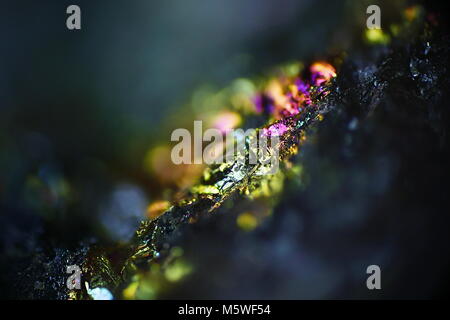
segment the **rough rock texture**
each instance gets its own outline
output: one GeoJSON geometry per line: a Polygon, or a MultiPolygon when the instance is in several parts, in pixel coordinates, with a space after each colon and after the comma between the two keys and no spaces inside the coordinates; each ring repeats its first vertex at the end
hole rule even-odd
{"type": "Polygon", "coordinates": [[[40,234],[32,235],[30,248],[18,248],[16,257],[7,257],[21,272],[11,277],[19,283],[13,296],[32,298],[67,298],[64,269],[67,264],[84,264],[91,280],[105,270],[106,276],[97,281],[119,295],[135,269],[128,270],[122,280],[119,275],[131,254],[134,265],[146,269],[148,259],[164,260],[169,247],[180,244],[184,249],[185,257],[195,267],[189,278],[159,295],[165,298],[369,298],[384,297],[418,298],[442,295],[447,292],[449,203],[449,102],[450,83],[448,39],[436,32],[407,43],[394,44],[388,52],[381,52],[376,60],[349,56],[341,67],[328,96],[318,104],[327,112],[324,119],[308,129],[308,139],[292,161],[304,168],[301,184],[297,179],[287,179],[279,201],[272,213],[254,232],[246,233],[237,229],[235,223],[238,214],[251,205],[251,200],[237,193],[224,200],[211,195],[193,204],[188,203],[172,209],[154,222],[144,223],[133,244],[105,249],[84,245],[70,249],[51,249],[56,246],[42,243],[40,234]],[[383,272],[383,292],[370,292],[365,287],[366,267],[371,264],[379,264],[383,272]],[[113,264],[102,269],[94,263],[99,256],[113,264]],[[197,223],[189,224],[189,218],[199,218],[197,223]],[[109,281],[105,278],[110,272],[114,274],[109,281]],[[31,265],[24,266],[31,255],[31,265]],[[154,233],[155,223],[160,228],[154,233]]]}

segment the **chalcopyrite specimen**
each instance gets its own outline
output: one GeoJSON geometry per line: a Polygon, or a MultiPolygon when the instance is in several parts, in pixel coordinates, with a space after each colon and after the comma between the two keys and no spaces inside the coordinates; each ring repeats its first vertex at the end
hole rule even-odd
{"type": "MultiPolygon", "coordinates": [[[[191,223],[208,216],[223,204],[225,200],[237,194],[245,197],[273,179],[279,179],[276,174],[264,174],[264,163],[251,164],[247,161],[237,161],[236,157],[249,157],[247,148],[244,155],[240,154],[235,156],[234,160],[218,165],[212,165],[205,170],[202,183],[192,187],[182,200],[175,203],[164,213],[155,219],[143,221],[131,243],[110,248],[94,247],[90,249],[82,266],[83,278],[83,289],[69,291],[69,297],[79,299],[102,299],[106,297],[122,298],[123,290],[140,268],[146,269],[152,263],[162,264],[164,260],[170,257],[172,239],[176,238],[182,226],[191,223]]],[[[277,145],[267,145],[269,156],[277,150],[280,164],[298,152],[298,148],[305,139],[307,129],[316,122],[321,120],[324,114],[329,111],[328,104],[323,101],[330,91],[332,79],[337,76],[335,69],[330,63],[316,62],[309,67],[308,78],[303,78],[298,75],[290,79],[286,78],[271,82],[266,92],[258,94],[255,98],[256,109],[260,112],[268,112],[275,121],[261,128],[263,135],[269,137],[276,134],[279,138],[277,145]]]]}
{"type": "MultiPolygon", "coordinates": [[[[298,174],[301,169],[296,158],[309,138],[323,120],[333,117],[341,122],[327,133],[339,141],[344,139],[333,134],[345,130],[355,132],[383,104],[387,106],[383,111],[389,114],[388,119],[396,118],[400,124],[415,121],[420,124],[425,118],[438,119],[444,118],[433,103],[441,97],[447,71],[443,61],[448,60],[448,45],[437,40],[432,30],[428,27],[417,36],[407,40],[399,38],[399,42],[386,46],[390,41],[385,34],[376,31],[368,34],[368,41],[381,47],[372,47],[375,59],[358,56],[314,62],[292,74],[282,74],[267,80],[252,98],[255,114],[264,118],[265,124],[257,128],[265,137],[276,136],[280,138],[278,143],[267,147],[268,154],[277,154],[281,169],[272,174],[262,174],[267,168],[262,164],[252,164],[240,159],[210,166],[205,169],[199,182],[177,196],[163,213],[143,222],[130,242],[114,244],[110,246],[86,245],[72,253],[65,251],[56,253],[57,257],[75,264],[80,264],[82,272],[81,290],[68,290],[60,278],[54,280],[59,299],[115,299],[156,298],[164,281],[176,282],[193,269],[182,259],[183,251],[178,240],[192,225],[211,217],[221,210],[263,198],[272,202],[261,211],[270,211],[280,194],[286,177],[298,174]],[[430,108],[418,116],[406,108],[419,100],[427,102],[430,108]],[[408,112],[391,107],[397,98],[408,112]]],[[[238,216],[237,225],[244,230],[253,230],[260,218],[246,211],[238,216]]],[[[329,143],[326,148],[329,153],[352,152],[343,147],[337,152],[334,143],[329,143]]],[[[437,121],[433,123],[433,130],[444,132],[441,122],[437,121]]],[[[247,149],[245,154],[236,156],[247,159],[249,155],[247,149]]],[[[54,270],[45,270],[46,274],[59,274],[54,270]]],[[[54,264],[63,264],[56,258],[54,264]]],[[[29,273],[35,272],[31,266],[29,273]]]]}
{"type": "MultiPolygon", "coordinates": [[[[141,281],[148,281],[148,274],[160,269],[178,256],[174,247],[177,239],[189,225],[213,215],[229,199],[233,199],[231,203],[235,205],[242,199],[256,195],[266,186],[272,186],[268,192],[274,198],[278,192],[275,186],[293,166],[288,160],[297,153],[308,136],[308,132],[331,111],[336,111],[338,105],[352,103],[360,106],[361,113],[368,117],[383,100],[385,93],[402,75],[402,64],[398,59],[405,59],[402,50],[398,50],[386,56],[376,65],[370,65],[360,71],[349,68],[349,64],[342,66],[345,73],[342,79],[337,76],[335,68],[331,64],[324,62],[313,63],[303,73],[306,77],[297,74],[294,78],[283,78],[270,82],[266,89],[255,96],[254,100],[257,112],[266,113],[274,121],[260,128],[265,136],[276,135],[280,137],[278,145],[269,147],[269,154],[271,148],[277,148],[279,160],[282,165],[280,172],[270,175],[255,174],[262,169],[260,164],[250,164],[239,160],[206,168],[201,182],[191,188],[180,200],[173,203],[166,212],[154,219],[143,222],[131,242],[110,248],[94,247],[90,249],[82,266],[84,287],[80,290],[68,292],[68,297],[79,299],[124,298],[134,298],[135,289],[141,281]]],[[[414,48],[409,51],[412,55],[410,64],[411,74],[405,76],[421,82],[421,96],[427,96],[433,89],[432,81],[438,76],[439,70],[433,75],[427,75],[428,70],[434,70],[433,52],[440,52],[440,47],[427,40],[421,40],[414,48]],[[426,68],[416,72],[417,67],[427,65],[426,68]]],[[[239,218],[243,225],[252,225],[253,218],[248,215],[243,215],[239,218]]],[[[181,272],[189,272],[189,267],[180,267],[181,272]]]]}

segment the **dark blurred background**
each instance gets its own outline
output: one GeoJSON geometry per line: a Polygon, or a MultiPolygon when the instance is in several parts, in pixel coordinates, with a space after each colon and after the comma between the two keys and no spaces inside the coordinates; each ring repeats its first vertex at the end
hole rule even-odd
{"type": "MultiPolygon", "coordinates": [[[[188,113],[183,107],[198,87],[205,85],[220,89],[236,78],[251,77],[285,61],[321,59],[345,50],[361,50],[361,25],[365,24],[365,10],[370,1],[254,0],[132,1],[2,1],[0,5],[0,230],[3,275],[10,275],[25,265],[38,237],[55,246],[72,246],[91,238],[101,242],[129,240],[151,201],[163,197],[161,184],[143,166],[147,152],[159,144],[169,142],[171,129],[178,127],[176,120],[188,113]],[[82,14],[82,30],[72,31],[66,29],[66,7],[71,4],[79,4],[82,14]]],[[[208,228],[207,238],[186,238],[187,255],[197,263],[200,272],[167,297],[235,298],[308,298],[383,297],[382,293],[370,295],[354,283],[365,283],[365,266],[372,264],[396,265],[395,272],[388,274],[395,286],[387,289],[387,297],[429,297],[446,292],[448,259],[445,238],[430,238],[436,224],[423,217],[423,210],[411,224],[422,230],[424,220],[432,226],[425,231],[428,245],[437,241],[437,247],[445,257],[439,266],[434,253],[426,273],[413,272],[411,281],[420,276],[420,291],[409,291],[410,285],[396,283],[393,278],[416,263],[424,263],[422,251],[407,258],[408,238],[402,238],[401,261],[395,262],[396,252],[390,242],[408,215],[392,221],[383,239],[364,242],[357,248],[352,246],[355,239],[377,238],[375,228],[366,234],[361,226],[372,222],[365,215],[379,195],[389,195],[390,176],[398,167],[398,158],[378,154],[352,172],[350,196],[340,194],[336,199],[330,190],[324,190],[319,176],[303,196],[313,200],[308,207],[296,206],[298,189],[291,190],[275,212],[268,231],[263,228],[262,237],[214,232],[215,225],[225,223],[221,215],[204,228],[208,228]],[[220,269],[217,265],[209,281],[199,276],[209,269],[208,260],[226,256],[231,252],[237,254],[220,269]],[[335,233],[321,247],[319,240],[329,232],[349,225],[357,229],[353,238],[336,242],[343,234],[335,233]],[[218,235],[235,240],[223,243],[222,238],[209,241],[217,246],[209,248],[204,241],[218,235]],[[259,250],[269,252],[264,263],[258,260],[259,250]],[[351,252],[366,250],[374,254],[352,256],[351,252]],[[200,246],[204,246],[205,255],[192,254],[200,246]],[[262,267],[253,279],[251,266],[262,267]],[[362,186],[376,178],[376,183],[366,190],[362,186]],[[247,259],[252,260],[240,269],[234,269],[247,259]],[[297,236],[313,223],[309,233],[297,236]],[[195,292],[189,291],[193,284],[200,284],[195,292]],[[425,279],[430,273],[435,273],[431,282],[425,279]],[[322,198],[316,194],[322,189],[322,198]]],[[[383,19],[395,20],[399,12],[412,1],[379,1],[383,9],[383,19]]],[[[324,154],[315,149],[306,155],[306,163],[313,163],[324,154]]],[[[324,167],[310,165],[312,174],[323,171],[324,167]]],[[[12,285],[3,276],[1,284],[6,288],[12,285]]],[[[438,232],[447,231],[446,218],[438,232]]],[[[375,218],[375,226],[384,224],[375,218]]],[[[414,237],[414,231],[408,231],[408,237],[414,237]]],[[[423,252],[434,249],[426,246],[423,252]]]]}
{"type": "Polygon", "coordinates": [[[189,2],[171,1],[100,1],[77,1],[82,11],[82,30],[71,31],[66,28],[66,9],[71,1],[2,1],[0,22],[1,46],[0,162],[0,188],[4,217],[36,210],[52,216],[48,220],[68,242],[89,235],[99,210],[99,202],[106,201],[115,188],[129,192],[145,203],[154,190],[150,187],[140,190],[138,184],[152,185],[151,177],[145,174],[142,163],[148,149],[161,141],[168,143],[171,129],[179,126],[172,119],[187,112],[182,108],[197,87],[208,83],[218,89],[238,77],[252,76],[276,64],[325,54],[333,32],[350,4],[341,4],[334,1],[212,1],[202,0],[189,2]],[[42,188],[47,190],[46,200],[42,200],[42,188]]]}

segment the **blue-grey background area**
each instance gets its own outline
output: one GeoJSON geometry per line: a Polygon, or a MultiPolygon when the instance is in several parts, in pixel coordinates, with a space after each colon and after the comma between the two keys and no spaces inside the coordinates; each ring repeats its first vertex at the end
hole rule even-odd
{"type": "Polygon", "coordinates": [[[342,6],[334,0],[321,2],[288,0],[276,1],[258,0],[238,1],[195,0],[191,1],[76,1],[82,12],[82,31],[68,31],[65,26],[66,15],[65,10],[70,1],[2,1],[2,17],[0,22],[1,52],[2,123],[12,118],[16,119],[25,127],[47,133],[66,154],[77,147],[88,153],[102,153],[111,157],[115,149],[129,150],[130,139],[135,144],[151,134],[158,134],[153,127],[177,109],[196,87],[204,83],[213,83],[218,86],[227,84],[231,79],[250,75],[274,64],[322,52],[334,23],[338,21],[342,6]],[[324,16],[328,17],[326,23],[318,23],[324,16]],[[57,134],[63,128],[65,135],[57,134]]]}
{"type": "MultiPolygon", "coordinates": [[[[33,255],[49,248],[79,248],[80,241],[88,242],[92,239],[103,244],[130,238],[157,190],[141,165],[145,154],[156,143],[169,142],[171,119],[179,113],[196,88],[205,84],[218,88],[228,85],[235,78],[259,75],[275,65],[294,60],[309,61],[327,56],[334,45],[358,51],[357,39],[361,39],[365,19],[364,4],[373,1],[297,0],[203,0],[117,1],[96,0],[23,1],[8,0],[0,2],[0,297],[25,298],[26,292],[15,292],[17,276],[30,264],[33,255]],[[72,32],[66,28],[66,7],[72,4],[81,6],[82,30],[72,32]]],[[[236,228],[236,217],[240,212],[229,212],[224,208],[210,219],[189,227],[182,239],[185,255],[194,266],[194,273],[172,291],[164,293],[166,298],[288,298],[428,298],[448,292],[448,189],[441,188],[448,175],[442,155],[433,133],[410,126],[408,131],[396,123],[409,117],[395,118],[396,105],[389,101],[390,111],[372,117],[356,131],[348,129],[346,114],[337,112],[324,120],[318,132],[319,143],[307,145],[295,161],[304,164],[310,180],[307,188],[294,179],[289,181],[273,214],[255,232],[245,233],[236,228]],[[382,269],[382,291],[368,291],[365,285],[366,267],[378,263],[382,269]]],[[[383,1],[383,17],[397,16],[405,1],[383,1]]],[[[369,48],[368,56],[386,53],[382,49],[369,48]]],[[[361,61],[371,60],[361,54],[361,61]]]]}
{"type": "MultiPolygon", "coordinates": [[[[235,78],[258,75],[277,64],[294,60],[321,57],[346,8],[335,1],[258,0],[128,1],[2,1],[0,5],[0,150],[2,197],[5,206],[22,211],[28,192],[24,186],[30,175],[36,175],[50,184],[65,178],[76,192],[76,208],[60,202],[52,214],[62,218],[57,228],[66,237],[89,234],[89,227],[77,220],[79,216],[88,221],[116,200],[110,197],[117,190],[152,184],[143,172],[142,161],[147,150],[156,144],[169,142],[171,119],[186,111],[181,109],[197,87],[207,84],[219,89],[235,78]],[[81,30],[67,30],[66,25],[66,7],[76,3],[81,9],[81,30]]],[[[133,194],[143,203],[151,198],[151,187],[133,194]]],[[[132,231],[127,229],[117,233],[122,234],[132,231]]]]}

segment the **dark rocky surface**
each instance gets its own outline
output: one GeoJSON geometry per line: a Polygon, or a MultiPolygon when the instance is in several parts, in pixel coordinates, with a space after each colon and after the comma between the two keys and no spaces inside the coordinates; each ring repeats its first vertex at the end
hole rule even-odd
{"type": "MultiPolygon", "coordinates": [[[[236,216],[250,204],[250,200],[237,196],[224,203],[217,211],[193,224],[185,224],[182,213],[171,220],[171,216],[160,220],[167,228],[162,231],[160,241],[182,246],[186,258],[191,262],[194,271],[187,279],[160,296],[164,298],[286,299],[305,298],[419,298],[442,297],[448,293],[449,273],[448,245],[450,241],[450,187],[449,152],[450,102],[449,38],[438,30],[432,30],[414,39],[393,43],[390,48],[373,48],[371,57],[357,54],[348,56],[339,70],[329,96],[323,101],[330,110],[322,121],[309,130],[307,141],[292,161],[304,168],[301,184],[297,179],[288,179],[272,214],[254,232],[244,233],[236,227],[236,216]],[[371,292],[365,287],[366,267],[371,264],[381,265],[382,273],[382,292],[371,292]]],[[[52,234],[51,223],[27,212],[19,212],[20,220],[1,215],[1,273],[2,295],[8,298],[67,299],[65,268],[67,264],[82,264],[91,245],[87,236],[81,242],[59,243],[60,235],[52,234]]],[[[14,210],[4,209],[14,215],[14,210]]]]}

